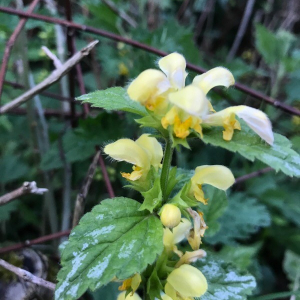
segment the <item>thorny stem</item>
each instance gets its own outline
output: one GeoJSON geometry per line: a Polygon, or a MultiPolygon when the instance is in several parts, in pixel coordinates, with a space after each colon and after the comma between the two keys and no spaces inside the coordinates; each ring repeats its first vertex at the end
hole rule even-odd
{"type": "Polygon", "coordinates": [[[167,187],[168,183],[169,172],[171,164],[173,152],[172,142],[170,138],[169,138],[167,139],[166,140],[166,144],[164,154],[163,164],[161,174],[161,188],[162,190],[163,202],[165,202],[167,201],[166,196],[167,187]]]}

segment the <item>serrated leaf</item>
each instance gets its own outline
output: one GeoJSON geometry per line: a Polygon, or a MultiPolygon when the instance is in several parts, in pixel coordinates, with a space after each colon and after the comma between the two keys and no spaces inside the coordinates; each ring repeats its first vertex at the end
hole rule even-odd
{"type": "Polygon", "coordinates": [[[92,107],[97,107],[102,108],[109,111],[124,111],[134,113],[143,116],[147,115],[146,109],[139,103],[130,99],[125,89],[121,87],[112,87],[114,88],[109,88],[105,90],[96,91],[88,94],[83,95],[75,99],[86,103],[90,103],[92,107]]]}
{"type": "Polygon", "coordinates": [[[147,210],[151,212],[152,213],[155,208],[159,206],[161,206],[162,200],[162,194],[160,182],[160,177],[157,177],[155,180],[152,188],[146,192],[142,192],[141,194],[142,194],[144,198],[144,202],[143,203],[140,207],[139,209],[140,211],[147,210]]]}
{"type": "Polygon", "coordinates": [[[247,198],[244,194],[240,193],[235,193],[229,197],[229,204],[225,212],[218,220],[221,225],[220,230],[212,237],[205,238],[205,241],[214,244],[220,243],[225,244],[236,244],[236,240],[239,239],[243,240],[248,238],[252,234],[258,231],[260,227],[265,227],[270,225],[270,216],[268,211],[266,207],[258,202],[255,198],[247,198]]]}
{"type": "Polygon", "coordinates": [[[248,295],[250,295],[252,291],[256,286],[256,282],[254,277],[248,273],[243,271],[243,272],[238,270],[231,265],[221,260],[215,260],[209,255],[204,259],[198,261],[193,265],[196,267],[203,273],[207,280],[208,284],[208,290],[203,296],[199,298],[195,298],[195,300],[246,300],[248,295]]]}
{"type": "Polygon", "coordinates": [[[231,141],[225,141],[222,137],[222,129],[218,128],[212,128],[205,130],[203,140],[206,143],[224,148],[232,152],[236,152],[240,154],[251,161],[257,159],[270,166],[277,171],[283,171],[286,175],[300,177],[300,155],[291,149],[292,145],[290,141],[285,137],[279,134],[274,134],[275,141],[272,147],[267,144],[248,127],[245,123],[241,121],[242,129],[241,131],[235,131],[234,135],[231,141]]]}
{"type": "Polygon", "coordinates": [[[164,288],[157,274],[157,271],[155,267],[149,278],[147,282],[147,293],[151,300],[157,299],[161,299],[160,293],[164,290],[164,288]]]}
{"type": "Polygon", "coordinates": [[[95,290],[107,284],[115,277],[121,280],[128,278],[135,274],[143,271],[149,264],[153,263],[156,258],[163,250],[163,229],[160,220],[156,217],[144,211],[142,212],[138,211],[140,204],[132,199],[120,197],[102,201],[99,205],[95,206],[91,212],[86,214],[81,220],[78,226],[73,229],[68,242],[65,247],[62,254],[62,268],[58,274],[58,283],[56,288],[55,299],[64,300],[70,300],[79,298],[87,289],[95,290]]]}

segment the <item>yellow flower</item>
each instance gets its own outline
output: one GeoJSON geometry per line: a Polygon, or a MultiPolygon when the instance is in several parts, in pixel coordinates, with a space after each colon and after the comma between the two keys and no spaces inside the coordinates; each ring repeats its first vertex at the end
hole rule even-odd
{"type": "Polygon", "coordinates": [[[176,92],[170,93],[168,97],[169,101],[173,106],[168,112],[161,120],[162,125],[166,130],[169,125],[173,126],[173,131],[176,137],[183,139],[187,137],[190,133],[190,129],[193,129],[201,135],[202,135],[201,120],[203,116],[207,114],[209,110],[209,102],[206,97],[202,90],[195,86],[191,85],[176,92]]]}
{"type": "Polygon", "coordinates": [[[234,117],[237,116],[245,121],[250,128],[269,144],[272,145],[274,141],[274,135],[273,137],[272,127],[271,123],[266,114],[261,111],[257,109],[242,105],[230,107],[216,113],[208,115],[203,119],[203,123],[213,126],[224,126],[223,139],[229,141],[231,140],[235,129],[241,130],[240,123],[234,117]]]}
{"type": "Polygon", "coordinates": [[[230,170],[224,166],[220,165],[213,165],[209,166],[205,165],[196,168],[195,173],[191,179],[191,185],[190,194],[194,196],[197,200],[207,205],[207,201],[204,197],[204,193],[202,189],[202,184],[208,184],[213,186],[219,189],[226,190],[235,182],[234,176],[230,170]]]}
{"type": "Polygon", "coordinates": [[[172,228],[176,226],[180,223],[181,217],[181,213],[180,209],[176,206],[172,204],[165,204],[162,209],[160,217],[162,223],[165,227],[172,228]]]}
{"type": "Polygon", "coordinates": [[[179,258],[181,259],[177,262],[176,267],[178,267],[184,264],[188,264],[194,262],[195,262],[200,259],[204,257],[207,255],[205,251],[201,249],[197,249],[199,250],[191,251],[193,252],[186,251],[184,255],[181,257],[179,258]]]}
{"type": "Polygon", "coordinates": [[[142,72],[137,78],[132,81],[127,90],[129,97],[133,100],[139,102],[150,110],[154,111],[159,114],[164,114],[168,105],[166,92],[170,90],[177,90],[181,88],[185,85],[185,78],[188,74],[185,72],[186,64],[184,57],[181,54],[173,53],[162,58],[157,62],[163,72],[153,69],[149,69],[142,72]]]}
{"type": "Polygon", "coordinates": [[[214,87],[219,86],[223,86],[228,87],[234,84],[235,82],[234,78],[231,72],[225,68],[223,67],[217,67],[208,71],[201,75],[196,76],[194,79],[192,84],[198,87],[202,90],[205,95],[214,87]]]}
{"type": "Polygon", "coordinates": [[[117,299],[118,300],[142,300],[139,296],[139,295],[135,293],[132,296],[131,293],[127,295],[126,299],[125,297],[126,293],[125,291],[121,293],[120,293],[117,299]]]}
{"type": "Polygon", "coordinates": [[[118,161],[125,161],[134,165],[132,173],[121,173],[124,178],[134,181],[140,179],[145,179],[152,165],[156,170],[157,170],[160,165],[163,155],[163,151],[161,146],[158,141],[154,138],[147,134],[143,134],[140,138],[135,141],[128,139],[120,139],[113,143],[106,145],[103,151],[114,159],[118,161]]]}
{"type": "Polygon", "coordinates": [[[172,271],[167,278],[167,282],[165,286],[165,293],[174,300],[185,299],[193,299],[193,297],[200,297],[206,292],[208,287],[206,279],[201,271],[190,265],[184,264],[172,271]]]}
{"type": "Polygon", "coordinates": [[[181,257],[181,253],[177,250],[176,244],[187,238],[188,234],[192,227],[191,223],[188,219],[182,218],[180,224],[175,227],[174,227],[172,231],[168,228],[165,228],[164,231],[163,242],[164,246],[168,252],[173,251],[179,255],[181,257]]]}
{"type": "Polygon", "coordinates": [[[142,280],[140,274],[136,273],[134,276],[123,281],[122,285],[118,288],[120,291],[124,291],[129,289],[130,287],[132,290],[131,295],[133,295],[138,288],[142,280]]]}

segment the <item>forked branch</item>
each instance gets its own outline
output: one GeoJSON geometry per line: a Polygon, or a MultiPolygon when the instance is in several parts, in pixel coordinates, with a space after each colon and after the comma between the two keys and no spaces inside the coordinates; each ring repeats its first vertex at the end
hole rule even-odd
{"type": "Polygon", "coordinates": [[[53,291],[55,290],[55,284],[51,282],[45,280],[36,276],[29,272],[25,270],[15,266],[1,259],[0,260],[0,266],[14,273],[15,274],[19,277],[26,281],[43,287],[53,291]]]}
{"type": "Polygon", "coordinates": [[[90,52],[95,46],[98,42],[98,40],[95,40],[82,49],[73,56],[68,60],[59,68],[53,71],[45,80],[38,84],[33,88],[18,97],[10,102],[0,107],[0,115],[5,113],[19,106],[29,100],[34,96],[42,91],[56,82],[67,73],[81,60],[90,53],[90,52]]]}
{"type": "Polygon", "coordinates": [[[4,195],[0,197],[0,206],[5,204],[17,198],[26,194],[37,194],[41,195],[49,191],[45,188],[38,188],[35,181],[31,181],[33,182],[24,182],[22,186],[15,190],[4,195]]]}

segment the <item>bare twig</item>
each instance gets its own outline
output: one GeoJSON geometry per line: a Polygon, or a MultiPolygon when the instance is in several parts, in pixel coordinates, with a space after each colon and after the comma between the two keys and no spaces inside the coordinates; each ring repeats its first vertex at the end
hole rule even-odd
{"type": "Polygon", "coordinates": [[[242,20],[239,27],[238,32],[235,39],[233,44],[229,52],[227,57],[227,61],[228,61],[232,60],[236,53],[243,37],[245,33],[250,17],[252,13],[255,2],[255,0],[248,0],[247,3],[242,20]]]}
{"type": "Polygon", "coordinates": [[[190,0],[184,0],[177,13],[177,19],[179,20],[183,17],[186,10],[190,2],[190,0]]]}
{"type": "Polygon", "coordinates": [[[5,261],[1,259],[0,260],[0,266],[14,273],[19,277],[26,281],[43,287],[53,291],[55,290],[55,284],[51,282],[45,280],[36,276],[29,272],[25,270],[12,265],[5,261]]]}
{"type": "MultiPolygon", "coordinates": [[[[45,110],[44,111],[44,115],[47,117],[63,117],[69,119],[72,117],[70,113],[52,109],[47,109],[45,110]]],[[[16,108],[11,110],[6,114],[17,115],[26,115],[27,112],[26,109],[22,108],[16,108]]],[[[80,113],[79,113],[76,113],[76,118],[77,118],[83,115],[80,113]]]]}
{"type": "Polygon", "coordinates": [[[266,167],[266,168],[250,173],[237,178],[236,177],[235,184],[238,184],[252,178],[257,177],[274,170],[274,169],[270,167],[266,167]]]}
{"type": "Polygon", "coordinates": [[[118,8],[112,1],[108,0],[102,0],[102,2],[106,4],[111,10],[117,14],[117,15],[131,26],[134,28],[138,27],[136,21],[131,18],[127,13],[118,9],[118,8]]]}
{"type": "Polygon", "coordinates": [[[7,104],[0,107],[0,115],[3,114],[27,101],[40,92],[57,81],[63,76],[75,65],[83,58],[89,54],[90,52],[99,41],[94,41],[88,45],[80,51],[78,52],[62,65],[62,67],[52,72],[45,80],[38,84],[33,88],[18,97],[7,104]]]}
{"type": "Polygon", "coordinates": [[[73,218],[73,226],[71,227],[75,227],[78,224],[80,219],[83,214],[84,210],[85,200],[86,198],[95,173],[96,168],[99,160],[100,154],[101,156],[100,150],[98,150],[95,155],[86,175],[79,193],[77,196],[75,206],[73,218]]]}
{"type": "Polygon", "coordinates": [[[204,9],[200,16],[196,25],[195,32],[195,39],[197,39],[199,37],[203,30],[204,24],[207,18],[211,12],[213,8],[214,2],[214,0],[209,0],[206,4],[204,9]]]}
{"type": "MultiPolygon", "coordinates": [[[[44,91],[39,94],[42,94],[44,96],[52,98],[60,101],[64,101],[69,102],[70,100],[70,98],[62,95],[50,92],[48,92],[44,91]]],[[[25,89],[25,86],[19,83],[15,82],[7,81],[5,79],[4,84],[9,85],[17,89],[25,89]]]]}
{"type": "Polygon", "coordinates": [[[115,196],[115,194],[110,181],[105,164],[105,163],[102,156],[100,155],[99,159],[99,163],[101,168],[105,183],[107,190],[109,194],[110,198],[114,198],[115,196]]]}
{"type": "MultiPolygon", "coordinates": [[[[68,27],[102,36],[114,40],[119,41],[132,46],[155,54],[160,56],[164,56],[168,54],[168,53],[150,46],[128,38],[100,29],[60,19],[42,15],[31,13],[27,13],[16,9],[5,7],[0,7],[0,11],[19,16],[24,17],[40,20],[51,23],[58,24],[63,26],[68,27]]],[[[240,83],[236,82],[235,84],[235,88],[255,98],[266,102],[291,114],[295,115],[300,116],[300,110],[294,107],[288,105],[280,101],[266,95],[260,92],[250,88],[240,83]]],[[[187,63],[187,68],[198,73],[203,73],[207,71],[207,70],[201,67],[194,65],[190,63],[187,63]]]]}
{"type": "Polygon", "coordinates": [[[19,188],[15,190],[0,197],[0,206],[5,204],[17,198],[26,194],[37,194],[41,195],[47,192],[48,190],[49,189],[42,188],[38,188],[35,181],[31,181],[33,182],[24,182],[22,186],[19,188]]]}
{"type": "Polygon", "coordinates": [[[26,240],[25,242],[1,248],[0,250],[0,254],[6,253],[12,251],[14,251],[37,244],[40,244],[49,241],[59,238],[63,236],[67,236],[70,234],[71,230],[67,230],[65,231],[57,232],[52,234],[43,236],[36,239],[30,240],[26,240]]]}
{"type": "Polygon", "coordinates": [[[58,59],[56,55],[49,50],[46,46],[43,46],[41,47],[42,49],[48,57],[52,60],[55,67],[57,69],[62,67],[62,62],[58,59]]]}
{"type": "MultiPolygon", "coordinates": [[[[7,43],[5,48],[1,66],[0,69],[0,99],[1,101],[1,97],[3,88],[3,84],[5,77],[5,75],[9,59],[11,50],[17,38],[22,30],[24,26],[27,21],[27,18],[22,18],[19,22],[13,33],[9,39],[7,43]]],[[[29,7],[29,8],[27,12],[31,14],[39,2],[39,0],[34,0],[29,7]]]]}

